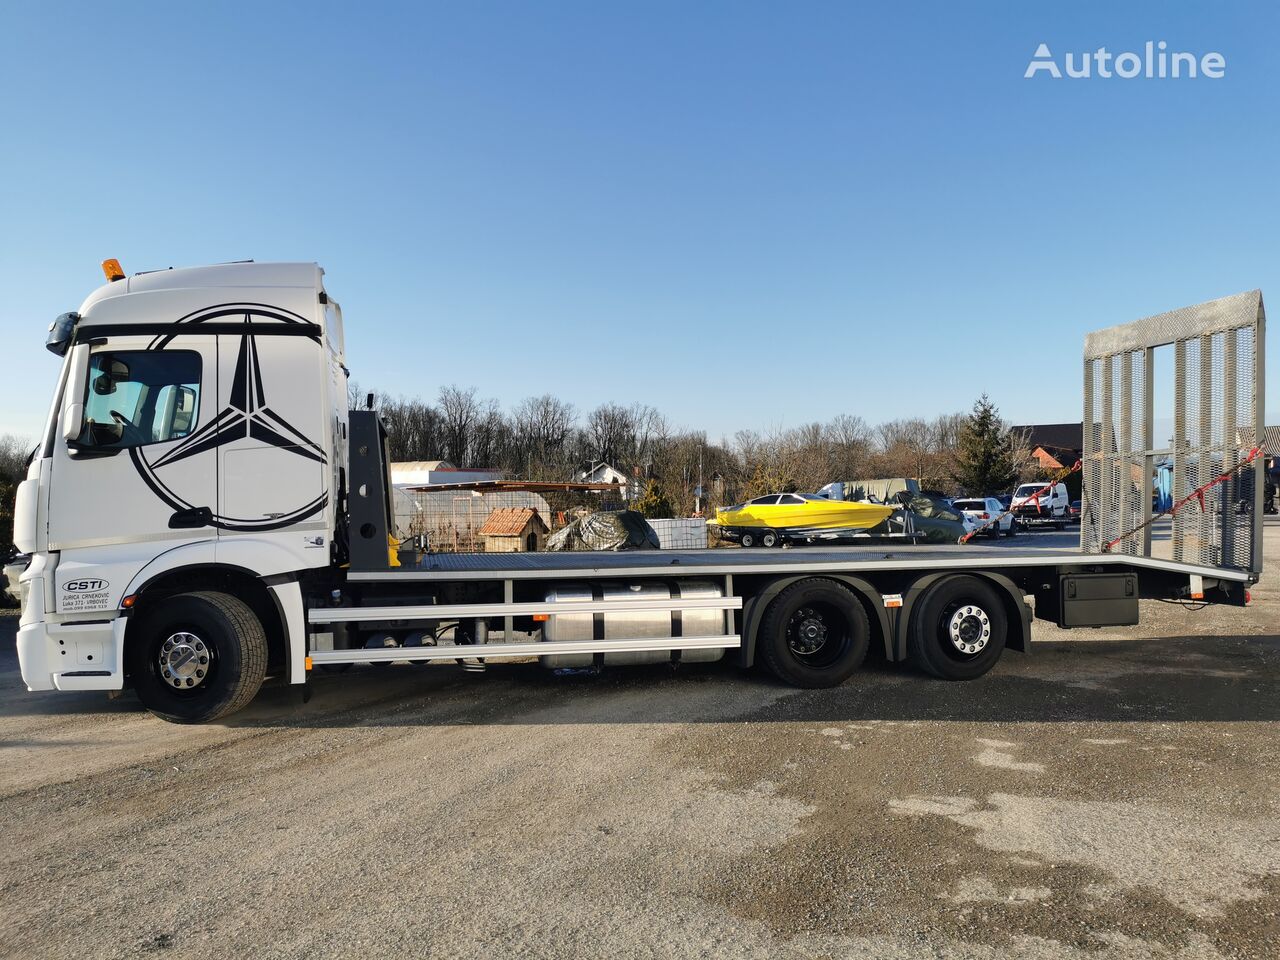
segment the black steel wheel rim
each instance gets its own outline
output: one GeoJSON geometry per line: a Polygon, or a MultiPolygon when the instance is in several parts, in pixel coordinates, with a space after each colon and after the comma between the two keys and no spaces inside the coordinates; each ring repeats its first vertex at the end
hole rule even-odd
{"type": "Polygon", "coordinates": [[[800,663],[817,668],[827,667],[838,661],[848,650],[852,642],[852,635],[845,615],[832,605],[821,603],[812,603],[800,606],[789,618],[786,627],[786,639],[789,652],[800,663]]]}

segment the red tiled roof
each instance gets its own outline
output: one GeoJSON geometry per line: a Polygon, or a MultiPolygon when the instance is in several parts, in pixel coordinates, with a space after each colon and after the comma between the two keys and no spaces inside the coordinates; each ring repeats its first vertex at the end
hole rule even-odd
{"type": "Polygon", "coordinates": [[[488,517],[480,530],[480,535],[491,536],[520,536],[532,520],[544,529],[548,528],[539,515],[536,509],[527,507],[521,508],[496,508],[488,517]]]}

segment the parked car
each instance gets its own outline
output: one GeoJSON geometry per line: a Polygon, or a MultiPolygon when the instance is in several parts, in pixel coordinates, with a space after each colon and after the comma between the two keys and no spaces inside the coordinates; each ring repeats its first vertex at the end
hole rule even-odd
{"type": "Polygon", "coordinates": [[[1062,483],[1031,482],[1020,485],[1014,493],[1011,508],[1014,516],[1021,526],[1031,526],[1050,525],[1059,530],[1064,529],[1068,521],[1070,500],[1066,485],[1062,483]]]}
{"type": "Polygon", "coordinates": [[[1073,523],[1078,523],[1081,521],[1082,501],[1076,500],[1070,503],[1069,508],[1069,521],[1073,523]]]}
{"type": "Polygon", "coordinates": [[[997,498],[987,497],[985,498],[960,498],[953,501],[953,507],[959,510],[985,535],[996,538],[1002,533],[1008,538],[1016,534],[1016,519],[1004,510],[997,498]]]}

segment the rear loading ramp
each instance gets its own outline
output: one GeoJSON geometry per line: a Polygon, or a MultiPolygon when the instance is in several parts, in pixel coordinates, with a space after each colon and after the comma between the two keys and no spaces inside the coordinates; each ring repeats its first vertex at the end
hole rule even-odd
{"type": "Polygon", "coordinates": [[[1084,356],[1084,433],[1081,543],[1084,553],[1119,553],[1134,557],[1158,557],[1202,568],[1261,573],[1264,460],[1259,454],[1263,436],[1265,315],[1261,292],[1256,290],[1164,313],[1087,335],[1084,356]],[[1156,522],[1153,504],[1158,475],[1171,470],[1174,511],[1171,520],[1156,522]]]}

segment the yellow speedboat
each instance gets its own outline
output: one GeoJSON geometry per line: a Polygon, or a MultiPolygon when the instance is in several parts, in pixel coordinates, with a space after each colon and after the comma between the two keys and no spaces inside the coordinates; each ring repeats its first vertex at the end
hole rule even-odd
{"type": "Polygon", "coordinates": [[[878,525],[893,513],[894,507],[869,503],[831,500],[813,495],[784,493],[766,495],[741,504],[717,511],[715,522],[731,538],[740,540],[745,545],[759,544],[770,546],[787,537],[806,537],[830,532],[867,530],[878,525]]]}

